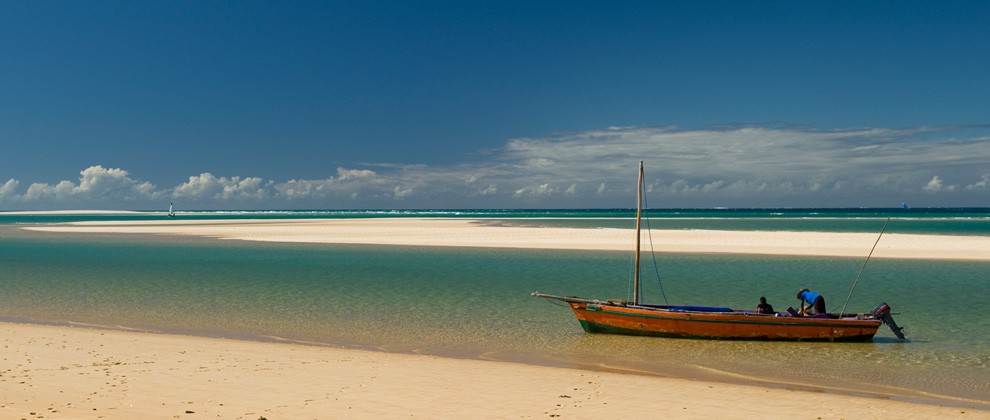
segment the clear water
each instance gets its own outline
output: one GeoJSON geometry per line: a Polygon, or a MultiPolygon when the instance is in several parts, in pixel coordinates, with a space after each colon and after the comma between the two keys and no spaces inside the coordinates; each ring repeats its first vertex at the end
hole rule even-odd
{"type": "MultiPolygon", "coordinates": [[[[568,308],[528,296],[533,291],[598,298],[628,298],[632,256],[622,252],[277,244],[143,236],[53,234],[19,230],[20,220],[0,224],[0,317],[8,320],[84,324],[165,332],[299,342],[418,353],[771,384],[790,387],[815,387],[990,408],[990,319],[983,310],[990,287],[988,262],[932,261],[878,259],[870,261],[850,301],[848,311],[867,311],[881,301],[889,303],[909,339],[901,343],[885,326],[870,343],[768,343],[627,337],[584,333],[568,308]]],[[[825,294],[830,311],[840,309],[863,262],[858,258],[659,254],[658,259],[663,291],[671,303],[751,308],[764,295],[778,309],[796,305],[795,292],[804,286],[825,294]]],[[[596,217],[561,220],[514,219],[508,223],[599,225],[629,221],[596,217]]],[[[656,277],[647,275],[645,295],[655,302],[663,302],[656,277]]],[[[963,219],[941,218],[940,223],[969,225],[988,222],[970,215],[963,219]]],[[[694,218],[689,228],[712,228],[712,218],[694,218]]],[[[884,219],[865,218],[878,231],[884,219]]],[[[854,218],[830,216],[829,222],[845,222],[854,218]]],[[[765,214],[757,220],[779,217],[765,214]]]]}
{"type": "MultiPolygon", "coordinates": [[[[851,232],[879,232],[888,216],[892,219],[887,232],[953,235],[990,235],[990,208],[916,208],[908,209],[873,208],[825,209],[648,209],[643,212],[655,229],[694,229],[851,232]]],[[[512,223],[543,226],[596,227],[631,227],[629,219],[635,216],[635,209],[524,209],[490,210],[466,209],[462,210],[302,210],[280,211],[177,211],[178,216],[184,220],[263,219],[411,217],[512,219],[512,223]]],[[[166,212],[137,212],[122,214],[35,214],[5,213],[0,210],[0,224],[55,223],[78,221],[168,220],[166,212]]]]}

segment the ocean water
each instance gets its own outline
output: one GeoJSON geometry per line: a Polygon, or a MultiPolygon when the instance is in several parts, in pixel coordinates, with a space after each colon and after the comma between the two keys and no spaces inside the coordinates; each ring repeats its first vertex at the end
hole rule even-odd
{"type": "MultiPolygon", "coordinates": [[[[807,389],[817,389],[990,408],[990,319],[984,309],[990,288],[990,262],[871,259],[855,289],[847,311],[865,312],[882,301],[889,303],[909,340],[900,341],[884,325],[872,343],[785,343],[651,338],[585,334],[569,309],[528,295],[534,291],[597,298],[629,298],[633,256],[625,252],[400,247],[253,243],[190,238],[42,233],[19,230],[25,224],[101,219],[124,220],[164,218],[161,213],[113,215],[0,215],[0,317],[4,320],[98,326],[162,332],[292,342],[720,380],[807,389]]],[[[644,293],[649,301],[751,308],[764,295],[778,310],[797,305],[796,290],[807,287],[825,294],[830,310],[839,310],[864,262],[861,258],[761,256],[706,254],[661,254],[645,261],[644,293]]],[[[768,210],[656,210],[649,221],[652,228],[847,231],[878,232],[890,216],[887,232],[974,235],[990,235],[990,209],[909,210],[768,210]]],[[[629,210],[616,210],[376,212],[198,212],[179,215],[198,218],[385,217],[494,217],[501,223],[595,227],[632,227],[629,210]]]]}

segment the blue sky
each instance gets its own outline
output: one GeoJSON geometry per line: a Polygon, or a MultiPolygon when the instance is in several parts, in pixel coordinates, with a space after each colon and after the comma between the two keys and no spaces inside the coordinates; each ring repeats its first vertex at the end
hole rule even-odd
{"type": "Polygon", "coordinates": [[[731,207],[950,206],[990,206],[990,28],[990,2],[967,2],[721,2],[442,1],[228,2],[13,1],[0,3],[0,210],[105,209],[162,209],[170,202],[187,209],[630,207],[636,162],[645,160],[653,207],[731,207]]]}

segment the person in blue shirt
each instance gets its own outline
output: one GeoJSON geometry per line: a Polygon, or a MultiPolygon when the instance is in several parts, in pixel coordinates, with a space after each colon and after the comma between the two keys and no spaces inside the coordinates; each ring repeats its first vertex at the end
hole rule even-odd
{"type": "Polygon", "coordinates": [[[818,293],[812,292],[805,288],[800,290],[797,295],[797,297],[801,304],[799,313],[804,314],[811,314],[810,310],[813,310],[815,314],[826,314],[826,306],[824,297],[818,293]]]}

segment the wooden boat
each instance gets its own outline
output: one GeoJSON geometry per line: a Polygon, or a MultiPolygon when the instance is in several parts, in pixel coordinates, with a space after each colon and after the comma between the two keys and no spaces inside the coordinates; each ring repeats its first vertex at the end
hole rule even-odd
{"type": "Polygon", "coordinates": [[[888,304],[882,303],[869,312],[856,313],[822,314],[810,316],[801,316],[796,313],[785,312],[772,314],[761,314],[754,311],[720,307],[640,304],[640,243],[643,184],[643,163],[640,162],[637,200],[635,266],[633,301],[610,299],[604,301],[574,297],[567,297],[534,292],[531,296],[567,302],[586,332],[648,336],[720,339],[838,341],[866,341],[872,339],[882,324],[887,324],[899,338],[904,338],[900,328],[894,323],[888,304]]]}

